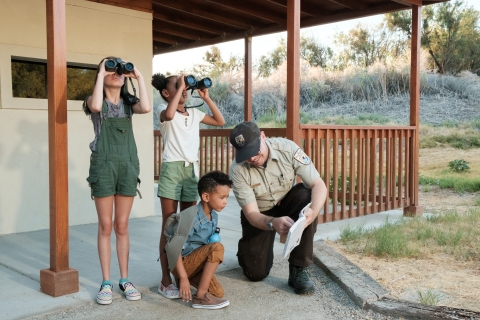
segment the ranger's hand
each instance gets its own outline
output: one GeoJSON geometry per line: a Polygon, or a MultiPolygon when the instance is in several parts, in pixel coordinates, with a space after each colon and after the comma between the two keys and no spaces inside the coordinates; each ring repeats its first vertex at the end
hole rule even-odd
{"type": "Polygon", "coordinates": [[[288,234],[288,232],[290,228],[294,223],[293,219],[287,216],[281,216],[283,217],[274,218],[272,222],[274,230],[281,235],[284,234],[288,234]]]}

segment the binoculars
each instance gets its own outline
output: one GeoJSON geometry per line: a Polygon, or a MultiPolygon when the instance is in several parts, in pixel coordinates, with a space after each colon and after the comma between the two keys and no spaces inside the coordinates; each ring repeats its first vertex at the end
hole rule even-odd
{"type": "Polygon", "coordinates": [[[134,69],[134,65],[133,64],[129,62],[125,62],[120,58],[116,58],[114,59],[107,59],[105,62],[105,70],[111,72],[115,72],[120,75],[132,73],[134,69]]]}
{"type": "Polygon", "coordinates": [[[186,88],[192,90],[192,93],[194,89],[207,89],[211,87],[212,85],[212,81],[210,78],[206,77],[198,81],[197,81],[193,75],[188,75],[184,77],[186,88]]]}

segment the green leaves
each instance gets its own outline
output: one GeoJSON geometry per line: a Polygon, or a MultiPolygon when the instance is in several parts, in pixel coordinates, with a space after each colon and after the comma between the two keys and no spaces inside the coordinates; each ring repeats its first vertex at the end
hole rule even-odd
{"type": "MultiPolygon", "coordinates": [[[[430,6],[426,6],[422,12],[422,27],[421,44],[430,54],[429,61],[430,59],[429,68],[436,69],[441,74],[447,73],[456,74],[464,70],[478,71],[480,67],[480,39],[479,12],[472,7],[466,7],[464,1],[456,0],[430,6]]],[[[387,14],[385,19],[387,22],[388,28],[392,31],[399,31],[409,38],[411,37],[411,11],[404,11],[387,14]]]]}
{"type": "Polygon", "coordinates": [[[464,160],[457,160],[459,159],[449,162],[448,166],[450,169],[451,170],[455,172],[464,172],[470,169],[471,168],[467,165],[470,163],[464,160]]]}

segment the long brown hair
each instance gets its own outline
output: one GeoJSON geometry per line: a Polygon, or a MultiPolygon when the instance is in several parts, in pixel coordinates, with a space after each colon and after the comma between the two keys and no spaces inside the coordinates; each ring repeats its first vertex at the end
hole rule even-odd
{"type": "MultiPolygon", "coordinates": [[[[127,83],[126,78],[124,78],[124,82],[121,88],[120,93],[121,98],[125,101],[129,101],[128,100],[126,96],[126,92],[128,93],[127,83]]],[[[98,78],[98,75],[100,71],[101,65],[104,60],[108,60],[110,59],[114,60],[118,58],[113,56],[109,56],[107,57],[102,59],[98,65],[97,66],[97,71],[95,79],[94,86],[96,85],[96,82],[98,78]]],[[[86,114],[89,115],[93,112],[88,108],[87,103],[86,104],[87,100],[86,98],[83,104],[83,109],[86,114]]],[[[103,89],[103,97],[105,100],[105,92],[103,89]]]]}

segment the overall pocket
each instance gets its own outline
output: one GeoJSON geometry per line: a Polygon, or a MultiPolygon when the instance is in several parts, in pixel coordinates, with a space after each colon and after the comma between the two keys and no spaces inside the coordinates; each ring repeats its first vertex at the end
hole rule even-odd
{"type": "Polygon", "coordinates": [[[124,145],[127,143],[128,127],[128,126],[120,124],[113,123],[108,126],[108,133],[109,143],[115,145],[124,145]]]}

